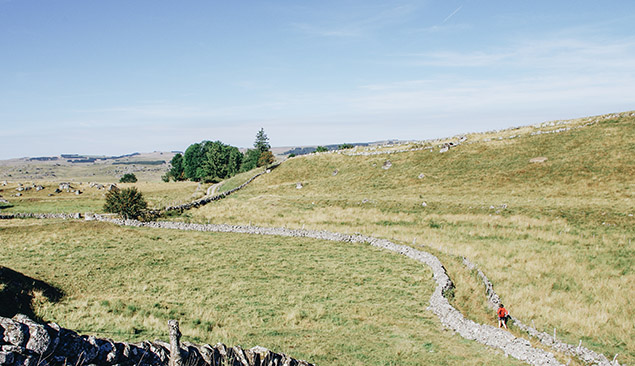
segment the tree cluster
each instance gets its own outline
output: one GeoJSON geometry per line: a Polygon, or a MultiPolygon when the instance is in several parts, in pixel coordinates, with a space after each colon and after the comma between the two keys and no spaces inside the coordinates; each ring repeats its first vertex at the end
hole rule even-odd
{"type": "Polygon", "coordinates": [[[243,155],[238,148],[216,141],[204,141],[190,145],[183,154],[176,154],[171,161],[171,168],[163,178],[166,182],[171,179],[175,181],[188,180],[210,182],[217,182],[230,177],[240,172],[248,171],[256,167],[265,166],[274,162],[275,158],[270,149],[269,139],[262,128],[255,137],[254,149],[248,149],[243,155]]]}

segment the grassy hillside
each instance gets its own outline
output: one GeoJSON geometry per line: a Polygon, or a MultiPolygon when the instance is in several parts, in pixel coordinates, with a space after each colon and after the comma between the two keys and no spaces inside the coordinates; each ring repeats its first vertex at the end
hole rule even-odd
{"type": "MultiPolygon", "coordinates": [[[[632,326],[635,312],[631,299],[635,293],[635,263],[633,194],[635,170],[635,118],[630,115],[602,119],[586,127],[587,120],[564,125],[572,129],[554,133],[530,134],[537,131],[557,131],[561,125],[528,128],[487,135],[467,135],[467,141],[445,153],[439,153],[439,148],[386,155],[354,156],[327,154],[293,158],[240,193],[227,199],[188,213],[189,219],[219,223],[251,224],[365,233],[389,238],[405,243],[424,245],[449,258],[468,257],[485,271],[513,314],[549,332],[557,327],[559,335],[576,344],[579,340],[608,355],[619,353],[622,361],[635,362],[635,333],[632,326]],[[547,157],[546,163],[529,163],[534,157],[547,157]],[[383,169],[388,159],[393,166],[383,169]],[[300,181],[304,188],[295,188],[300,181]]],[[[458,306],[482,321],[493,322],[493,316],[484,310],[482,301],[474,299],[469,286],[464,290],[459,283],[457,291],[458,306]]],[[[468,278],[458,260],[450,261],[450,272],[468,278]]]]}
{"type": "Polygon", "coordinates": [[[434,314],[426,311],[427,301],[434,288],[431,272],[419,263],[366,245],[326,242],[317,240],[129,228],[94,222],[69,222],[46,220],[0,220],[0,233],[3,239],[0,254],[4,265],[27,276],[38,279],[63,291],[66,296],[56,303],[46,301],[40,290],[34,293],[36,315],[81,332],[122,340],[167,339],[167,319],[179,318],[184,340],[209,343],[239,344],[245,347],[262,346],[322,365],[518,365],[522,364],[444,329],[434,314]]]}
{"type": "MultiPolygon", "coordinates": [[[[487,306],[481,282],[461,264],[464,255],[486,272],[511,314],[551,334],[556,327],[558,336],[575,345],[581,339],[584,345],[627,364],[635,363],[634,297],[635,293],[635,211],[633,201],[635,166],[635,117],[627,113],[469,135],[460,145],[440,154],[440,145],[458,138],[401,145],[350,149],[343,154],[331,153],[291,158],[235,195],[169,219],[188,221],[317,229],[377,236],[428,250],[440,257],[456,285],[452,303],[471,319],[495,325],[495,316],[487,306]],[[538,156],[548,159],[541,163],[529,162],[538,156]]],[[[58,227],[49,221],[18,220],[0,222],[2,264],[34,278],[50,282],[70,295],[58,304],[41,301],[36,313],[70,327],[114,333],[113,338],[145,338],[163,330],[168,315],[186,319],[186,334],[195,341],[258,344],[324,364],[422,364],[508,364],[512,362],[440,328],[438,320],[424,309],[433,284],[425,268],[365,246],[351,246],[306,240],[127,229],[92,223],[65,223],[58,227]],[[179,287],[166,274],[183,274],[183,283],[199,276],[206,281],[179,287]],[[317,298],[312,292],[334,294],[332,299],[317,298]],[[380,357],[379,349],[390,350],[389,358],[380,357]],[[281,292],[273,301],[268,290],[281,292]],[[282,266],[282,271],[264,270],[282,266]]],[[[17,183],[11,181],[0,193],[12,203],[1,210],[17,212],[101,212],[104,191],[86,188],[81,196],[65,193],[49,197],[49,189],[13,197],[17,183]]],[[[205,188],[190,182],[135,184],[155,208],[201,197],[205,188]]],[[[227,191],[253,176],[250,171],[225,182],[218,191],[227,191]]]]}

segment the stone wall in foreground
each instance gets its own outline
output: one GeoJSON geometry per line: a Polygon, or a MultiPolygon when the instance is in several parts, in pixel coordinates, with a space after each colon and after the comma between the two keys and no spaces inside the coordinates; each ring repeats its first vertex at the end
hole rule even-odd
{"type": "MultiPolygon", "coordinates": [[[[71,330],[63,328],[53,322],[45,325],[37,323],[20,313],[13,318],[0,317],[0,365],[13,366],[85,366],[89,365],[102,366],[159,366],[168,365],[170,357],[170,343],[161,341],[135,343],[117,342],[109,339],[97,338],[93,336],[80,335],[71,330]]],[[[180,355],[184,366],[314,366],[306,361],[300,361],[283,354],[276,353],[262,347],[244,349],[238,346],[228,347],[222,344],[200,346],[184,342],[180,347],[180,355]]]]}

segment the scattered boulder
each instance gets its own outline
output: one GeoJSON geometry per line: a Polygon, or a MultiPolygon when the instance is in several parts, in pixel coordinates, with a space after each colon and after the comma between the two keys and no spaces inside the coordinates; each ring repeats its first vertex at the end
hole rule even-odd
{"type": "Polygon", "coordinates": [[[383,169],[385,169],[386,170],[391,168],[393,164],[388,160],[387,160],[383,163],[382,168],[383,169]]]}
{"type": "Polygon", "coordinates": [[[423,202],[422,203],[422,207],[427,207],[427,203],[425,201],[423,202]]]}
{"type": "Polygon", "coordinates": [[[419,173],[418,179],[422,179],[426,176],[422,173],[420,175],[419,173]]]}
{"type": "Polygon", "coordinates": [[[58,189],[62,190],[66,190],[70,189],[71,186],[70,183],[62,182],[64,183],[59,183],[58,189]]]}
{"type": "Polygon", "coordinates": [[[40,185],[38,185],[35,187],[36,191],[40,191],[44,189],[44,187],[40,185]]]}
{"type": "Polygon", "coordinates": [[[332,174],[332,176],[336,176],[338,173],[339,172],[338,169],[335,169],[332,174]]]}
{"type": "Polygon", "coordinates": [[[301,189],[303,188],[303,184],[301,182],[297,182],[299,183],[296,183],[296,189],[301,189]]]}
{"type": "Polygon", "coordinates": [[[549,159],[546,157],[536,157],[529,160],[530,163],[543,163],[547,161],[549,159]]]}

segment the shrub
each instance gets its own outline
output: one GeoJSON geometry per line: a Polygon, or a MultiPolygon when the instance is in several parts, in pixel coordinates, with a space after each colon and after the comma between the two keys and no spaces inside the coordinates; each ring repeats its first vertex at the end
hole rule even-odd
{"type": "Polygon", "coordinates": [[[328,150],[329,149],[323,146],[317,146],[316,150],[314,151],[317,152],[327,152],[328,150]]]}
{"type": "Polygon", "coordinates": [[[121,177],[119,182],[122,183],[133,183],[137,182],[137,178],[134,173],[126,173],[121,177]]]}
{"type": "Polygon", "coordinates": [[[275,161],[275,157],[271,151],[264,151],[260,156],[258,160],[257,167],[264,166],[271,164],[275,161]]]}
{"type": "Polygon", "coordinates": [[[143,197],[142,193],[137,190],[135,186],[130,188],[120,189],[113,189],[106,194],[106,202],[103,209],[107,212],[119,214],[125,219],[139,219],[144,217],[148,205],[143,197]]]}

